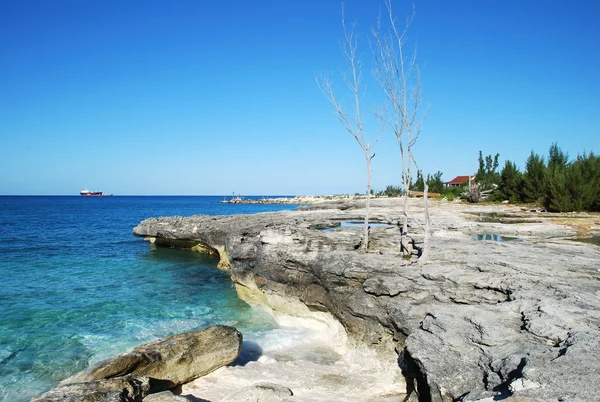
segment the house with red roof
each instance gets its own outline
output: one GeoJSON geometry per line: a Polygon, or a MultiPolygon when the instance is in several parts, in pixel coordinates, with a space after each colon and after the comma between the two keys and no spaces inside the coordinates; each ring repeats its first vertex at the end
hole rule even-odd
{"type": "Polygon", "coordinates": [[[466,184],[468,184],[469,180],[474,183],[475,181],[475,176],[456,176],[453,180],[444,183],[446,187],[460,187],[466,184]]]}

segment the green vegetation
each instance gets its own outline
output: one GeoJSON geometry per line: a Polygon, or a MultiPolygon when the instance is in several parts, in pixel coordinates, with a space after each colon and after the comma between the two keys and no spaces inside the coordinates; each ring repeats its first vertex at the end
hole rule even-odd
{"type": "MultiPolygon", "coordinates": [[[[429,193],[437,193],[441,194],[440,198],[446,198],[451,201],[465,191],[465,187],[452,187],[454,188],[445,187],[442,178],[443,173],[440,171],[432,175],[428,173],[424,181],[420,171],[417,171],[417,177],[415,182],[409,186],[410,190],[424,192],[424,184],[427,183],[429,193]]],[[[378,196],[398,197],[403,194],[402,187],[398,186],[388,185],[385,190],[374,193],[378,196]]]]}
{"type": "MultiPolygon", "coordinates": [[[[540,204],[549,211],[557,212],[578,211],[600,211],[600,157],[592,153],[580,155],[571,162],[567,153],[563,152],[555,142],[550,148],[547,163],[538,155],[532,152],[525,164],[525,171],[521,173],[514,162],[507,161],[498,177],[498,189],[491,195],[490,200],[494,201],[508,200],[514,203],[523,202],[527,203],[534,202],[540,204]]],[[[488,157],[483,170],[482,158],[480,153],[480,169],[486,175],[493,173],[496,159],[488,164],[488,157]],[[487,167],[492,167],[491,172],[487,167]]],[[[485,176],[487,180],[491,176],[485,176]]]]}
{"type": "Polygon", "coordinates": [[[498,186],[500,179],[500,175],[496,171],[498,167],[498,160],[499,156],[498,152],[493,158],[489,155],[485,157],[485,163],[482,155],[482,151],[479,151],[479,167],[477,172],[475,176],[477,184],[478,182],[481,191],[483,191],[495,188],[498,186]]]}
{"type": "Polygon", "coordinates": [[[399,197],[402,193],[402,188],[399,186],[388,185],[385,190],[380,191],[375,194],[378,196],[399,197]]]}
{"type": "MultiPolygon", "coordinates": [[[[593,153],[578,155],[576,159],[571,161],[567,153],[563,152],[555,142],[549,149],[547,161],[541,156],[532,151],[525,163],[525,170],[521,172],[514,161],[506,161],[501,171],[497,172],[499,154],[484,156],[480,150],[478,159],[479,167],[476,178],[479,189],[489,194],[489,201],[500,202],[506,200],[512,203],[535,203],[552,212],[591,211],[600,212],[600,156],[593,153]]],[[[443,173],[439,171],[433,175],[429,174],[424,178],[419,171],[416,181],[409,188],[414,191],[423,191],[425,182],[429,187],[429,193],[441,193],[441,197],[451,201],[468,191],[466,186],[449,188],[445,187],[441,178],[443,173]]],[[[384,191],[379,191],[376,195],[394,197],[402,195],[402,187],[389,185],[384,191]]]]}
{"type": "Polygon", "coordinates": [[[417,178],[415,183],[410,186],[410,189],[414,191],[424,191],[424,184],[427,183],[428,187],[428,191],[432,193],[442,193],[444,190],[444,184],[440,177],[444,174],[439,171],[433,175],[428,174],[424,182],[423,177],[420,171],[417,171],[417,178]]]}
{"type": "Polygon", "coordinates": [[[508,200],[513,203],[517,203],[521,201],[521,190],[523,186],[523,175],[518,169],[515,163],[507,160],[499,176],[500,177],[496,199],[508,200]]]}
{"type": "Polygon", "coordinates": [[[523,175],[523,181],[521,191],[521,201],[529,203],[534,202],[541,203],[544,195],[545,179],[545,164],[544,159],[532,151],[531,154],[527,160],[525,166],[525,171],[523,175]]]}

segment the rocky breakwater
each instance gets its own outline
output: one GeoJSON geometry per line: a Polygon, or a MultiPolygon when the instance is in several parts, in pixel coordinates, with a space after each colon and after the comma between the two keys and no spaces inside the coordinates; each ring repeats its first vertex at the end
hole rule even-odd
{"type": "MultiPolygon", "coordinates": [[[[573,216],[532,213],[508,206],[484,206],[432,201],[430,207],[432,226],[429,260],[424,266],[402,258],[399,252],[400,235],[398,225],[404,213],[399,199],[375,200],[371,213],[373,221],[390,225],[372,226],[369,253],[360,253],[361,227],[339,227],[340,222],[357,221],[363,214],[361,203],[325,205],[293,212],[215,217],[202,216],[147,219],[134,228],[134,233],[158,245],[202,250],[219,254],[221,267],[228,270],[241,298],[272,310],[274,314],[289,314],[323,320],[347,334],[355,344],[366,344],[395,357],[404,377],[406,398],[425,401],[488,400],[511,397],[515,400],[596,400],[600,394],[600,362],[596,352],[600,346],[600,252],[599,247],[567,240],[583,231],[598,231],[600,219],[597,215],[573,216]],[[514,237],[518,240],[504,242],[474,240],[481,233],[514,237]]],[[[411,200],[409,210],[411,231],[416,249],[420,246],[420,224],[423,220],[421,201],[411,200]]]]}
{"type": "Polygon", "coordinates": [[[172,393],[160,394],[211,372],[234,361],[240,355],[242,344],[242,334],[233,327],[223,326],[214,326],[198,332],[182,334],[141,345],[125,353],[98,363],[90,368],[62,381],[58,386],[37,398],[33,398],[32,402],[53,402],[57,401],[68,402],[137,402],[155,400],[149,395],[161,395],[162,400],[176,400],[172,393]]]}

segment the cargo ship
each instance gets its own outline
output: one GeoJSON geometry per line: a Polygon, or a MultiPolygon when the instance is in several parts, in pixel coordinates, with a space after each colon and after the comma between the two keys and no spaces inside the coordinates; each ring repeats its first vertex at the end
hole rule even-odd
{"type": "Polygon", "coordinates": [[[84,188],[80,193],[81,196],[102,196],[105,194],[102,192],[94,191],[90,191],[84,188]]]}

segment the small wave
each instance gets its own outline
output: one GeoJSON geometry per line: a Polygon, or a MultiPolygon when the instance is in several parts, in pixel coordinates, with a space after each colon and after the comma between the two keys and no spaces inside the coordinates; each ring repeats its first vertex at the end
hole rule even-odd
{"type": "Polygon", "coordinates": [[[236,365],[220,369],[183,386],[182,394],[205,400],[217,400],[245,386],[260,382],[273,382],[291,388],[295,396],[293,400],[328,401],[367,400],[382,395],[394,395],[400,397],[406,386],[401,379],[400,369],[393,358],[389,361],[381,361],[373,351],[360,348],[349,348],[345,354],[338,354],[334,348],[324,343],[328,335],[316,330],[304,328],[297,329],[281,328],[259,333],[244,335],[246,339],[242,351],[247,353],[243,360],[236,365]]]}

